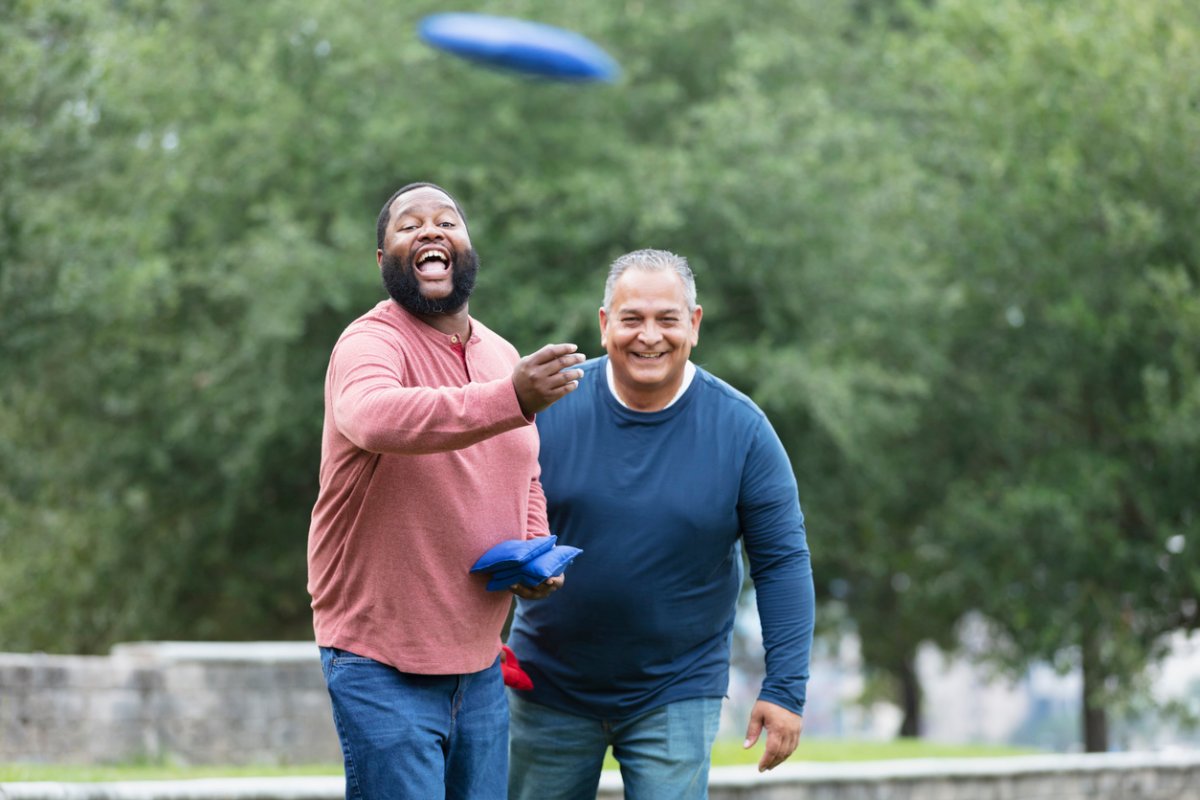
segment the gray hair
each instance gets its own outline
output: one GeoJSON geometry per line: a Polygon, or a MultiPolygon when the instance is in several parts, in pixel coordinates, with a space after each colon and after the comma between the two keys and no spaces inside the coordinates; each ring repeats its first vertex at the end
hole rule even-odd
{"type": "Polygon", "coordinates": [[[611,265],[605,285],[603,306],[610,314],[615,284],[627,270],[632,269],[650,272],[672,271],[678,275],[682,281],[689,313],[695,310],[697,306],[696,290],[694,276],[686,258],[665,250],[641,249],[618,257],[611,265]]]}

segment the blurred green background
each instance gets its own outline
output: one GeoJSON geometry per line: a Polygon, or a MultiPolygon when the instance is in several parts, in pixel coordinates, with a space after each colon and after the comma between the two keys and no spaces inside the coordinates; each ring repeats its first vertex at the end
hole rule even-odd
{"type": "Polygon", "coordinates": [[[304,546],[316,488],[324,367],[339,331],[383,295],[374,261],[374,217],[393,189],[413,179],[439,182],[462,201],[483,266],[470,310],[526,353],[549,341],[576,341],[589,356],[600,353],[595,317],[609,260],[635,247],[671,248],[692,260],[706,317],[694,359],[752,396],[770,416],[792,457],[808,519],[824,636],[857,631],[871,675],[906,711],[901,733],[920,733],[920,688],[913,661],[922,642],[954,652],[966,616],[987,620],[994,664],[1015,671],[1036,660],[1083,673],[1087,749],[1107,745],[1107,715],[1131,696],[1168,636],[1200,625],[1200,10],[1194,0],[691,0],[687,2],[467,2],[455,7],[561,24],[599,42],[624,68],[616,85],[546,83],[477,68],[420,44],[415,22],[444,5],[410,0],[3,0],[0,4],[0,648],[99,653],[117,640],[309,638],[304,546]]]}

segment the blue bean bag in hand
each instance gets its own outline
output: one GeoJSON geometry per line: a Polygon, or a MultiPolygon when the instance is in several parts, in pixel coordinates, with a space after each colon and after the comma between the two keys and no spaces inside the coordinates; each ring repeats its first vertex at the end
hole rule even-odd
{"type": "Polygon", "coordinates": [[[488,550],[477,560],[470,570],[471,573],[488,572],[513,569],[534,559],[552,549],[558,539],[554,534],[546,537],[537,537],[521,540],[504,540],[488,550]]]}
{"type": "Polygon", "coordinates": [[[487,585],[488,592],[502,590],[518,583],[533,588],[552,577],[562,574],[566,568],[583,550],[565,545],[553,547],[520,566],[493,572],[487,585]]]}

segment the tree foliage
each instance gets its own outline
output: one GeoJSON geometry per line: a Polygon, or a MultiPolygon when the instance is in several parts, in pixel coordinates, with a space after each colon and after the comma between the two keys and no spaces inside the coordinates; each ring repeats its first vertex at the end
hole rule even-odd
{"type": "Polygon", "coordinates": [[[1089,750],[1105,747],[1103,709],[1160,651],[1167,632],[1196,628],[1200,575],[1194,555],[1200,479],[1195,436],[1196,282],[1200,260],[1196,186],[1200,93],[1186,77],[1200,67],[1200,12],[1188,3],[1141,4],[1112,0],[1085,4],[945,2],[914,17],[919,34],[898,36],[908,45],[898,68],[911,130],[924,144],[918,158],[956,197],[938,248],[955,265],[958,302],[946,352],[953,366],[933,387],[939,402],[930,440],[947,444],[954,470],[921,541],[940,556],[961,587],[952,596],[987,615],[1009,646],[997,654],[1016,666],[1038,657],[1083,668],[1089,750]]]}
{"type": "Polygon", "coordinates": [[[1184,0],[862,2],[533,3],[528,0],[477,2],[469,9],[532,18],[578,30],[607,47],[625,70],[616,86],[556,85],[483,70],[422,46],[414,23],[437,3],[15,0],[0,9],[0,633],[8,647],[90,652],[127,638],[298,637],[310,632],[303,553],[316,484],[323,375],[330,347],[344,326],[382,295],[373,258],[375,213],[394,188],[413,179],[441,182],[462,201],[483,266],[471,310],[526,352],[552,339],[599,352],[596,318],[607,262],[628,249],[665,246],[691,258],[706,314],[696,359],[753,396],[770,415],[794,461],[809,522],[821,603],[840,605],[861,635],[867,661],[909,697],[907,733],[920,731],[913,656],[923,641],[954,647],[956,622],[971,611],[992,619],[1010,667],[1039,658],[1086,666],[1094,708],[1158,655],[1164,633],[1197,627],[1197,491],[1200,484],[1199,95],[1200,12],[1184,0]]]}

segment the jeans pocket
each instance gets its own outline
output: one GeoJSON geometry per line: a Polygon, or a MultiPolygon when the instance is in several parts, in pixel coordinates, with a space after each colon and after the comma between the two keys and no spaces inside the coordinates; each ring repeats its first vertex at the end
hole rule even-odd
{"type": "Polygon", "coordinates": [[[364,665],[376,665],[380,663],[369,658],[357,655],[352,652],[330,647],[328,648],[322,647],[321,651],[323,671],[327,684],[336,670],[343,667],[357,664],[364,665]]]}
{"type": "Polygon", "coordinates": [[[349,651],[342,650],[334,648],[333,651],[333,657],[332,661],[335,666],[355,664],[375,664],[380,663],[373,659],[355,654],[349,651]]]}
{"type": "Polygon", "coordinates": [[[323,647],[319,647],[319,652],[323,676],[328,685],[332,665],[333,651],[329,648],[323,647]]]}

